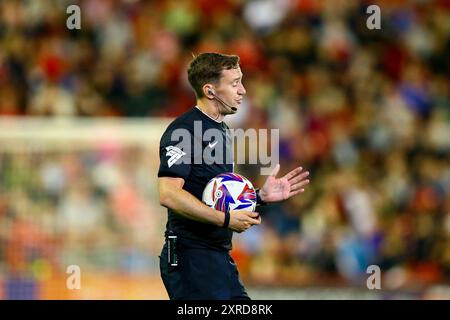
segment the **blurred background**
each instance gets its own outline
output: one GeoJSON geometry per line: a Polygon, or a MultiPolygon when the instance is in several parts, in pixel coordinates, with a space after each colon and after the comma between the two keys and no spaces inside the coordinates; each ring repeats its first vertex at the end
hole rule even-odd
{"type": "MultiPolygon", "coordinates": [[[[300,164],[311,172],[311,184],[303,195],[260,210],[264,224],[234,237],[233,256],[251,296],[256,299],[391,299],[450,299],[450,0],[380,1],[328,0],[169,0],[165,1],[117,0],[1,0],[0,9],[0,299],[168,299],[159,276],[158,257],[162,244],[167,211],[159,205],[156,176],[159,164],[158,142],[169,121],[196,104],[194,94],[187,81],[186,68],[193,54],[210,51],[240,55],[247,95],[237,115],[225,119],[232,128],[280,128],[280,157],[282,174],[300,164]],[[76,3],[81,9],[81,30],[68,30],[66,7],[76,3]],[[368,30],[366,8],[374,3],[381,8],[381,30],[368,30]],[[366,286],[369,265],[379,265],[381,272],[381,290],[369,290],[366,286]],[[81,289],[69,290],[66,285],[71,264],[81,267],[81,289]]],[[[236,169],[260,187],[266,177],[259,177],[259,165],[241,165],[236,169]]]]}

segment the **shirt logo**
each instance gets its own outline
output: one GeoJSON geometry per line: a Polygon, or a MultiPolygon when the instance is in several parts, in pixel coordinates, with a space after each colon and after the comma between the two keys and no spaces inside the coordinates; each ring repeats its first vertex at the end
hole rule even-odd
{"type": "Polygon", "coordinates": [[[187,154],[180,149],[180,148],[172,146],[167,146],[169,147],[166,147],[167,153],[165,155],[170,157],[168,160],[168,166],[169,168],[183,156],[187,154]]]}
{"type": "Polygon", "coordinates": [[[217,140],[213,143],[209,142],[208,145],[208,147],[212,149],[213,148],[215,147],[218,142],[217,140]]]}

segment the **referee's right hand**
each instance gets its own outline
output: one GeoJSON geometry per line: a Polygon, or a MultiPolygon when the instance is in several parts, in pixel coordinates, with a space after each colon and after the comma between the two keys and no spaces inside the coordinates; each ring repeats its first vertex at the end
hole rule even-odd
{"type": "Polygon", "coordinates": [[[259,225],[261,222],[261,218],[258,212],[254,212],[242,210],[230,210],[230,222],[228,228],[236,232],[240,233],[248,229],[254,225],[259,225]]]}

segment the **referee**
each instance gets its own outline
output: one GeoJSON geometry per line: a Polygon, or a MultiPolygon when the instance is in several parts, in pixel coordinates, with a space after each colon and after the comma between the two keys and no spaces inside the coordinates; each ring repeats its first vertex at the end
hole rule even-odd
{"type": "MultiPolygon", "coordinates": [[[[227,125],[223,122],[224,116],[236,113],[246,92],[242,82],[242,75],[238,56],[215,53],[202,53],[192,60],[188,69],[188,79],[196,95],[196,105],[192,109],[176,118],[167,128],[160,141],[160,166],[158,174],[160,204],[168,209],[168,218],[165,235],[166,240],[160,256],[160,271],[163,282],[171,300],[188,299],[221,299],[246,300],[250,299],[239,278],[237,267],[229,253],[232,248],[232,232],[242,232],[262,222],[258,212],[236,210],[226,213],[211,208],[202,203],[202,193],[208,181],[220,173],[233,172],[232,144],[227,125]],[[203,141],[206,136],[215,137],[208,141],[203,141]],[[224,161],[211,161],[216,159],[224,161]]],[[[302,192],[309,182],[306,178],[309,173],[300,167],[293,170],[281,178],[275,178],[280,168],[278,164],[258,193],[258,204],[282,201],[302,192]]]]}

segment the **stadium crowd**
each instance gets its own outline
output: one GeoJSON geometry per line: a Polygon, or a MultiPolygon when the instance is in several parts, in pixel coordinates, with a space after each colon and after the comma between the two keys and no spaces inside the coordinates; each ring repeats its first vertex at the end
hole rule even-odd
{"type": "MultiPolygon", "coordinates": [[[[235,237],[233,253],[244,279],[256,284],[313,285],[321,283],[355,285],[365,284],[367,266],[375,264],[382,270],[386,288],[397,289],[450,281],[450,33],[450,3],[444,0],[428,1],[321,1],[317,0],[211,1],[206,0],[126,1],[90,0],[78,1],[81,11],[81,30],[67,30],[66,25],[68,1],[1,1],[0,9],[0,116],[93,117],[174,117],[192,107],[195,99],[186,78],[186,67],[193,54],[209,50],[240,55],[247,96],[238,114],[230,118],[232,128],[280,128],[280,166],[285,172],[299,164],[311,171],[311,184],[307,192],[286,203],[262,208],[263,224],[235,237]],[[373,2],[381,7],[381,29],[368,30],[366,7],[373,2]]],[[[112,159],[98,151],[49,156],[0,154],[0,272],[41,268],[50,265],[60,269],[65,255],[80,254],[93,268],[137,272],[155,272],[156,246],[148,239],[162,237],[162,233],[143,231],[145,226],[161,226],[152,222],[161,211],[155,197],[155,182],[144,172],[153,160],[142,150],[134,150],[135,158],[128,151],[112,159]]],[[[257,166],[242,165],[237,171],[254,180],[256,187],[262,184],[257,166]]]]}

